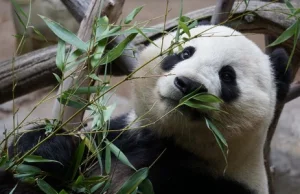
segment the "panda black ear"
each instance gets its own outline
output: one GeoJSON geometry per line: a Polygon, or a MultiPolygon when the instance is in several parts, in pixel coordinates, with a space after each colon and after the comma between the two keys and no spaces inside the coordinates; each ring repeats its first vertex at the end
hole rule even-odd
{"type": "Polygon", "coordinates": [[[289,59],[288,55],[284,49],[282,48],[277,48],[270,54],[270,58],[274,72],[275,79],[277,90],[277,101],[280,102],[284,101],[285,98],[289,90],[289,87],[292,80],[291,72],[291,68],[289,67],[287,68],[288,61],[289,59]]]}

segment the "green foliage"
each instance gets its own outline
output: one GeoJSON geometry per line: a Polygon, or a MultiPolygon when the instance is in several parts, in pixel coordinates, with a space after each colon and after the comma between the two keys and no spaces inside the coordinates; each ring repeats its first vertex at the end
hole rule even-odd
{"type": "Polygon", "coordinates": [[[47,25],[52,31],[54,33],[62,40],[77,47],[79,49],[86,51],[88,51],[88,44],[84,42],[80,39],[73,33],[70,31],[66,29],[58,23],[46,17],[40,15],[40,16],[44,21],[47,25]]]}
{"type": "Polygon", "coordinates": [[[56,190],[49,185],[48,183],[41,179],[38,179],[37,182],[38,187],[46,194],[57,194],[56,190]]]}
{"type": "Polygon", "coordinates": [[[142,5],[141,7],[135,8],[125,19],[124,24],[129,24],[141,10],[143,7],[142,5]]]}
{"type": "Polygon", "coordinates": [[[118,191],[117,194],[126,194],[131,193],[138,189],[138,187],[147,177],[149,172],[149,168],[141,168],[132,175],[121,187],[118,191]]]}
{"type": "MultiPolygon", "coordinates": [[[[97,68],[101,66],[102,68],[107,69],[107,65],[122,55],[132,40],[138,35],[140,35],[147,39],[150,43],[158,47],[152,40],[147,37],[147,33],[159,32],[160,30],[141,26],[136,23],[130,27],[129,25],[144,7],[137,7],[125,18],[123,24],[129,28],[123,29],[123,25],[116,25],[110,24],[107,17],[101,17],[95,18],[92,36],[89,41],[84,42],[73,33],[66,29],[58,23],[44,16],[40,16],[51,30],[57,35],[59,41],[57,46],[56,63],[57,67],[62,73],[61,78],[58,74],[52,73],[61,85],[66,78],[74,78],[73,74],[65,76],[65,72],[77,67],[81,63],[87,63],[91,73],[85,77],[90,78],[95,82],[94,86],[84,87],[79,87],[80,83],[76,83],[72,88],[61,92],[57,99],[62,105],[69,106],[78,109],[86,109],[90,111],[92,120],[91,130],[91,134],[80,134],[73,131],[67,132],[63,135],[75,135],[81,138],[82,140],[77,149],[68,172],[66,176],[71,180],[66,186],[66,190],[56,191],[43,179],[47,176],[52,176],[36,167],[29,164],[34,163],[44,163],[55,162],[60,164],[58,161],[50,160],[34,155],[29,152],[23,156],[11,159],[8,159],[6,150],[1,151],[0,166],[13,170],[15,177],[27,182],[36,183],[41,190],[47,194],[67,194],[73,191],[85,193],[93,193],[98,192],[105,193],[111,185],[109,175],[113,173],[112,154],[121,162],[136,171],[121,187],[118,193],[133,193],[154,194],[152,184],[148,178],[149,168],[136,169],[131,163],[123,152],[115,145],[113,141],[109,141],[106,137],[109,132],[109,121],[116,107],[116,103],[110,104],[107,103],[107,97],[106,93],[114,88],[110,84],[107,74],[101,80],[97,75],[97,68]],[[88,177],[86,172],[82,170],[90,167],[89,165],[99,165],[100,169],[100,173],[98,176],[88,177]],[[119,36],[124,34],[126,37],[123,41],[111,49],[107,49],[107,45],[114,36],[119,36]],[[92,95],[93,99],[87,102],[79,97],[82,95],[92,95]],[[67,53],[66,44],[69,44],[76,48],[67,53]],[[85,159],[85,150],[90,151],[90,155],[85,159]]],[[[181,99],[178,106],[186,106],[204,113],[215,111],[221,114],[227,114],[216,105],[224,102],[216,96],[206,93],[199,93],[197,90],[181,99]]],[[[192,39],[190,30],[199,24],[196,20],[183,15],[183,0],[181,0],[181,5],[175,37],[168,52],[173,54],[176,47],[180,51],[184,43],[192,39]]],[[[292,53],[294,53],[299,35],[300,22],[299,18],[300,12],[300,8],[294,8],[290,1],[286,0],[286,5],[291,12],[290,17],[296,18],[296,21],[271,44],[268,46],[276,46],[294,37],[294,47],[292,53]]],[[[208,128],[212,133],[223,155],[227,166],[228,146],[226,140],[218,129],[217,121],[209,118],[204,114],[204,120],[208,128]]],[[[12,0],[17,18],[26,31],[29,27],[38,35],[45,39],[41,33],[27,22],[22,21],[25,19],[29,21],[29,18],[16,2],[12,0]]],[[[60,128],[62,123],[56,120],[52,121],[45,119],[44,121],[47,137],[57,135],[56,130],[60,128]]],[[[244,0],[244,2],[247,6],[250,1],[244,0]]]]}

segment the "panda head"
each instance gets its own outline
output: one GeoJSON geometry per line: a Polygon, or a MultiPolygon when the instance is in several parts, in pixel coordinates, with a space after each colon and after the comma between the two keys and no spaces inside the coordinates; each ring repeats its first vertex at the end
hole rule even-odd
{"type": "Polygon", "coordinates": [[[207,136],[203,136],[207,131],[203,116],[208,116],[220,122],[219,129],[227,140],[248,133],[265,133],[272,120],[276,103],[277,91],[281,90],[281,97],[285,95],[287,91],[276,87],[288,87],[287,81],[280,85],[275,83],[281,82],[278,78],[285,72],[286,54],[281,50],[273,57],[264,54],[259,47],[239,32],[227,27],[206,25],[195,28],[190,31],[192,38],[183,45],[183,50],[179,51],[175,49],[175,53],[161,55],[161,51],[167,51],[170,47],[175,34],[169,34],[163,38],[155,41],[156,46],[152,45],[145,48],[140,55],[139,62],[141,69],[134,75],[143,78],[134,80],[134,103],[137,116],[142,116],[141,121],[143,125],[150,125],[163,136],[190,137],[202,137],[203,142],[207,136]],[[219,104],[211,104],[222,111],[201,111],[183,106],[174,111],[170,111],[179,103],[180,98],[200,87],[200,92],[207,92],[220,98],[224,101],[219,104]]]}

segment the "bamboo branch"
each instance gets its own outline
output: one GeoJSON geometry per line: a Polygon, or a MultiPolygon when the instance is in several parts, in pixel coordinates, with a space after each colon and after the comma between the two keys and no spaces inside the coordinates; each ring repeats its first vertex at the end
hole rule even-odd
{"type": "MultiPolygon", "coordinates": [[[[243,4],[239,6],[232,17],[240,17],[237,21],[227,21],[226,24],[242,32],[259,33],[271,35],[275,37],[279,35],[295,21],[294,18],[286,18],[289,16],[282,13],[281,12],[287,11],[286,6],[280,3],[273,3],[260,9],[258,9],[266,4],[266,3],[258,1],[250,1],[247,7],[243,4]],[[249,20],[249,17],[244,16],[245,13],[252,13],[252,20],[249,20]],[[276,10],[276,12],[269,11],[271,10],[276,10]]],[[[37,78],[38,72],[52,72],[50,71],[58,72],[54,63],[55,59],[56,49],[51,48],[49,47],[48,51],[44,49],[21,56],[16,58],[15,68],[17,72],[16,77],[17,86],[15,92],[15,97],[17,97],[46,86],[57,83],[57,81],[48,73],[49,78],[42,83],[40,77],[36,82],[33,80],[37,78]],[[44,53],[44,59],[40,58],[43,62],[41,66],[39,60],[34,56],[38,53],[44,53]],[[20,75],[26,73],[26,77],[20,75]]],[[[6,61],[1,63],[0,64],[0,103],[10,100],[12,95],[11,92],[14,78],[13,73],[8,73],[11,69],[11,61],[6,61]]],[[[115,75],[130,72],[135,67],[136,59],[129,57],[122,56],[122,58],[116,59],[112,65],[113,68],[118,68],[119,73],[113,72],[115,75]]],[[[193,19],[205,20],[210,19],[215,10],[215,6],[202,9],[185,14],[193,19]]],[[[149,44],[148,40],[142,36],[138,36],[132,43],[136,46],[141,46],[149,44]]],[[[178,25],[177,18],[167,21],[165,30],[169,31],[178,25]]],[[[291,51],[293,44],[293,40],[288,40],[281,45],[288,51],[291,51]]],[[[152,40],[156,39],[162,35],[162,33],[147,33],[146,35],[152,40]]],[[[298,43],[294,56],[300,56],[300,43],[298,43]]],[[[164,24],[160,24],[152,27],[163,30],[164,24]]],[[[298,65],[293,62],[293,63],[294,72],[298,65]]],[[[128,56],[132,56],[132,54],[126,54],[128,56]]]]}
{"type": "MultiPolygon", "coordinates": [[[[101,12],[101,16],[106,15],[111,22],[115,22],[119,17],[124,4],[124,0],[107,0],[103,1],[95,0],[91,0],[90,4],[87,11],[86,16],[82,21],[78,33],[78,37],[85,42],[89,40],[91,37],[94,21],[101,12]],[[102,10],[99,9],[103,6],[102,10]]],[[[86,61],[69,70],[65,74],[66,79],[63,82],[58,91],[58,96],[62,92],[70,89],[74,87],[75,85],[79,87],[85,87],[89,86],[93,84],[92,80],[86,76],[90,74],[89,69],[89,65],[88,61],[86,61]],[[72,74],[75,76],[67,77],[72,74]]],[[[79,114],[73,115],[79,110],[69,106],[64,106],[57,101],[56,100],[53,109],[53,118],[60,120],[63,122],[72,118],[65,127],[67,129],[72,129],[78,127],[81,123],[85,111],[81,111],[79,114]],[[63,110],[63,115],[61,115],[61,110],[63,110]]],[[[87,102],[90,96],[89,94],[83,94],[83,95],[76,96],[83,100],[87,102]]]]}

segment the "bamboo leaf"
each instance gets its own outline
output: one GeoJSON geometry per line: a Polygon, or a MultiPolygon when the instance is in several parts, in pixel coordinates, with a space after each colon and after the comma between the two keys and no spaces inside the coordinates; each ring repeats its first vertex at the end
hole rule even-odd
{"type": "Polygon", "coordinates": [[[94,54],[91,60],[91,63],[92,67],[95,67],[99,65],[99,62],[105,50],[107,44],[108,38],[103,38],[105,39],[100,40],[97,44],[94,54]]]}
{"type": "Polygon", "coordinates": [[[81,141],[78,146],[72,160],[71,166],[68,170],[67,174],[67,178],[71,177],[71,180],[74,180],[76,174],[80,165],[84,154],[85,146],[85,141],[81,141]]]}
{"type": "MultiPolygon", "coordinates": [[[[111,36],[127,35],[140,33],[135,29],[137,28],[131,28],[126,30],[113,33],[105,34],[97,39],[95,40],[98,41],[99,41],[103,39],[104,38],[113,37],[111,36]]],[[[138,28],[144,33],[148,33],[161,32],[161,29],[149,28],[138,28]]]]}
{"type": "Polygon", "coordinates": [[[105,91],[105,90],[109,89],[109,86],[90,86],[88,87],[80,87],[76,89],[70,89],[64,92],[66,92],[74,95],[81,94],[89,94],[96,93],[101,91],[105,91]]]}
{"type": "Polygon", "coordinates": [[[286,41],[287,40],[294,35],[297,29],[299,24],[299,20],[296,22],[284,31],[274,42],[267,46],[268,47],[274,46],[286,41]]]}
{"type": "Polygon", "coordinates": [[[112,153],[124,164],[130,167],[135,170],[136,170],[135,168],[129,161],[123,152],[117,147],[112,143],[107,140],[105,142],[107,146],[109,146],[112,153]]]}
{"type": "Polygon", "coordinates": [[[101,82],[103,81],[95,74],[91,74],[88,76],[94,80],[101,82]]]}
{"type": "Polygon", "coordinates": [[[97,38],[104,34],[106,30],[108,33],[109,21],[109,20],[107,16],[104,16],[98,19],[97,20],[96,36],[96,38],[97,38]]]}
{"type": "Polygon", "coordinates": [[[139,184],[147,178],[149,170],[149,168],[141,168],[132,175],[121,187],[117,193],[118,194],[129,194],[135,191],[135,190],[139,185],[139,184]]]}
{"type": "Polygon", "coordinates": [[[75,108],[79,109],[84,107],[86,104],[79,102],[69,99],[64,96],[60,97],[57,98],[57,99],[61,104],[75,108]]]}
{"type": "Polygon", "coordinates": [[[105,170],[106,174],[109,174],[111,170],[111,153],[110,146],[106,146],[105,151],[106,155],[105,153],[105,170]]]}
{"type": "Polygon", "coordinates": [[[64,71],[65,55],[66,50],[65,43],[63,40],[59,39],[58,42],[57,52],[56,59],[56,65],[58,68],[59,69],[63,72],[64,71]]]}
{"type": "Polygon", "coordinates": [[[201,104],[191,101],[187,101],[183,103],[184,105],[194,108],[202,110],[207,110],[220,111],[219,109],[214,107],[201,104]]]}
{"type": "Polygon", "coordinates": [[[64,189],[60,191],[59,194],[68,194],[64,189]]]}
{"type": "Polygon", "coordinates": [[[25,157],[24,160],[25,162],[32,163],[47,163],[51,162],[58,163],[62,165],[62,163],[58,162],[60,161],[46,159],[40,156],[36,155],[29,155],[25,157]]]}
{"type": "Polygon", "coordinates": [[[53,74],[58,82],[59,83],[61,83],[61,78],[55,73],[53,73],[53,74]]]}
{"type": "Polygon", "coordinates": [[[101,65],[106,64],[111,62],[117,58],[121,55],[128,44],[136,37],[137,33],[133,33],[135,34],[131,34],[128,36],[120,43],[115,47],[109,51],[108,52],[107,54],[103,56],[99,63],[101,65]]]}
{"type": "Polygon", "coordinates": [[[54,188],[51,187],[48,183],[41,179],[38,179],[37,182],[38,187],[45,193],[48,194],[57,194],[57,193],[54,188]]]}
{"type": "Polygon", "coordinates": [[[142,194],[154,194],[154,191],[153,186],[150,180],[148,179],[146,179],[142,181],[138,187],[140,192],[141,190],[142,194]]]}
{"type": "Polygon", "coordinates": [[[221,133],[211,121],[207,119],[205,119],[206,121],[206,123],[209,128],[210,129],[217,135],[218,139],[220,139],[223,144],[227,147],[228,147],[228,145],[225,138],[224,137],[221,133]]]}
{"type": "Polygon", "coordinates": [[[79,49],[86,51],[88,50],[88,44],[84,42],[80,39],[74,34],[68,30],[66,29],[58,23],[46,17],[39,15],[44,21],[47,25],[58,37],[66,42],[75,46],[79,49]]]}
{"type": "Polygon", "coordinates": [[[286,5],[289,9],[291,13],[294,13],[295,12],[295,8],[294,7],[291,3],[290,0],[286,0],[284,1],[286,5]]]}
{"type": "Polygon", "coordinates": [[[104,110],[103,111],[103,118],[104,122],[108,121],[110,118],[112,114],[116,107],[116,103],[113,104],[109,106],[104,110]]]}
{"type": "Polygon", "coordinates": [[[224,102],[221,99],[216,96],[215,96],[211,94],[198,94],[194,96],[193,95],[192,99],[203,102],[212,103],[219,103],[224,102]]]}
{"type": "Polygon", "coordinates": [[[153,43],[155,42],[153,41],[145,34],[138,28],[135,29],[146,39],[152,44],[156,46],[157,47],[158,47],[157,44],[153,43]]]}
{"type": "Polygon", "coordinates": [[[40,169],[37,167],[25,164],[21,164],[19,165],[18,165],[16,169],[18,173],[23,174],[28,174],[33,175],[38,174],[42,172],[41,169],[40,169]]]}
{"type": "Polygon", "coordinates": [[[125,18],[124,23],[125,24],[129,24],[141,10],[143,7],[143,6],[136,8],[125,18]]]}
{"type": "Polygon", "coordinates": [[[191,35],[188,27],[184,22],[180,21],[179,20],[179,25],[182,30],[190,37],[191,37],[191,35]]]}
{"type": "Polygon", "coordinates": [[[17,13],[21,13],[25,18],[29,18],[28,17],[23,10],[15,0],[11,0],[11,4],[12,3],[14,8],[17,13]]]}

